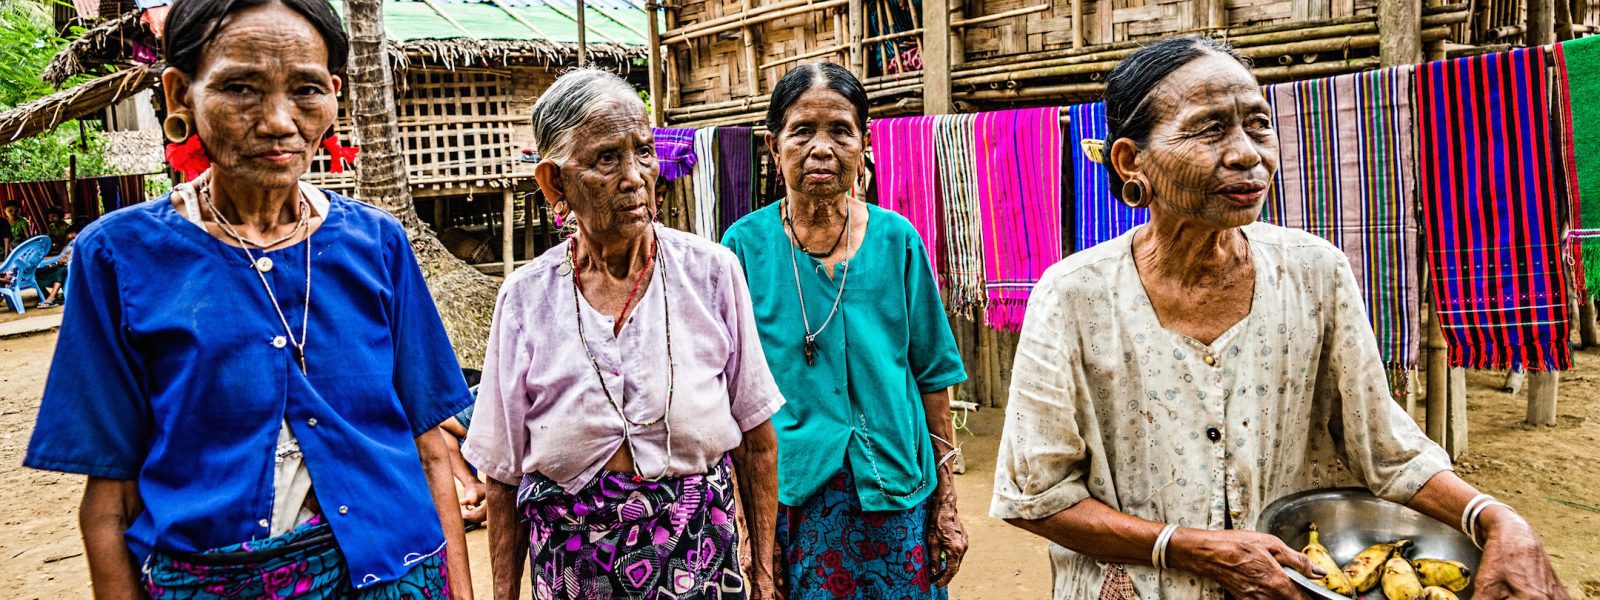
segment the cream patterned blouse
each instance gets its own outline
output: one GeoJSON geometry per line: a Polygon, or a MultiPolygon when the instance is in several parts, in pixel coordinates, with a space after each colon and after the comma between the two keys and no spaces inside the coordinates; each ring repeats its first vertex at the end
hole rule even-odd
{"type": "MultiPolygon", "coordinates": [[[[1065,259],[1048,270],[1032,294],[1015,361],[991,511],[995,518],[1043,519],[1091,497],[1127,514],[1193,529],[1254,529],[1261,510],[1278,497],[1313,488],[1361,484],[1388,500],[1404,502],[1451,462],[1390,396],[1378,349],[1346,257],[1329,243],[1310,234],[1256,222],[1243,228],[1257,276],[1250,314],[1208,345],[1162,328],[1140,281],[1132,254],[1133,231],[1065,259]]],[[[1159,572],[1146,565],[1124,565],[1140,598],[1221,598],[1219,584],[1176,569],[1159,572]]],[[[1098,598],[1109,566],[1051,544],[1056,600],[1098,598]]]]}

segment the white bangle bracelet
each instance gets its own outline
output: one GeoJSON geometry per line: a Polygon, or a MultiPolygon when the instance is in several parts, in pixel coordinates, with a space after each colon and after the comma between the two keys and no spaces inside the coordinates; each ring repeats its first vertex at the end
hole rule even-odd
{"type": "Polygon", "coordinates": [[[1508,505],[1497,500],[1492,499],[1476,506],[1470,517],[1471,533],[1469,534],[1474,544],[1479,550],[1483,550],[1483,543],[1479,541],[1480,536],[1479,525],[1481,514],[1490,507],[1497,506],[1505,507],[1508,510],[1515,512],[1515,510],[1508,505]]]}
{"type": "Polygon", "coordinates": [[[1493,497],[1487,494],[1480,493],[1468,502],[1462,513],[1460,526],[1459,530],[1471,537],[1473,534],[1473,524],[1471,518],[1473,511],[1479,504],[1494,500],[1493,497]]]}
{"type": "Polygon", "coordinates": [[[1174,524],[1167,524],[1158,535],[1155,542],[1152,553],[1152,565],[1159,570],[1164,570],[1167,568],[1166,557],[1167,547],[1176,530],[1178,529],[1178,525],[1174,524]]]}

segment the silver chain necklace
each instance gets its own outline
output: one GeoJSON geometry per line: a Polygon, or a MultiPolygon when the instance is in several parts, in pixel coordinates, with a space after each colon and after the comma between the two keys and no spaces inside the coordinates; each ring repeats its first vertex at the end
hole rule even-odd
{"type": "MultiPolygon", "coordinates": [[[[264,255],[258,258],[249,250],[251,243],[244,239],[222,215],[213,202],[208,188],[200,195],[222,229],[237,241],[246,257],[250,268],[257,274],[285,331],[288,342],[294,349],[303,374],[308,374],[308,370],[305,349],[309,319],[309,311],[311,287],[311,232],[308,231],[304,241],[306,245],[306,278],[305,301],[302,319],[302,329],[297,339],[270,284],[265,275],[265,270],[270,269],[271,259],[264,255]]],[[[304,194],[300,193],[299,207],[301,211],[301,218],[295,229],[296,235],[309,224],[310,206],[304,194]]],[[[270,247],[291,239],[292,235],[262,248],[270,247]]]]}
{"type": "MultiPolygon", "coordinates": [[[[817,347],[816,340],[831,322],[837,312],[848,277],[849,269],[848,260],[839,262],[837,267],[843,269],[837,292],[828,316],[816,331],[811,330],[795,252],[799,242],[798,234],[790,223],[790,234],[794,237],[789,250],[803,321],[806,332],[803,345],[803,353],[808,366],[814,366],[817,347]]],[[[849,232],[854,211],[846,199],[846,216],[844,231],[849,232]]],[[[850,254],[853,235],[846,232],[845,247],[846,256],[850,254]]],[[[783,209],[789,209],[790,200],[785,199],[783,209]]],[[[786,214],[783,219],[786,224],[791,222],[786,214]]]]}

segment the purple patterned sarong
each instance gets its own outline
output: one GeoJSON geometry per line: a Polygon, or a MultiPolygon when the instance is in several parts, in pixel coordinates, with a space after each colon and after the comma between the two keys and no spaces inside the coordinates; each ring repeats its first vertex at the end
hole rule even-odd
{"type": "Polygon", "coordinates": [[[690,173],[698,159],[693,147],[694,128],[654,128],[653,132],[655,149],[660,167],[660,173],[667,181],[672,181],[690,173]]]}
{"type": "Polygon", "coordinates": [[[613,599],[672,600],[682,598],[729,600],[747,597],[739,562],[730,459],[725,456],[708,473],[660,481],[635,481],[632,475],[601,470],[593,481],[575,494],[565,493],[557,483],[539,474],[524,475],[518,491],[518,503],[529,525],[533,597],[537,600],[606,600],[613,599]]]}
{"type": "Polygon", "coordinates": [[[331,527],[318,516],[287,534],[206,551],[198,554],[155,553],[145,562],[141,580],[151,600],[276,599],[314,600],[444,600],[449,598],[446,571],[446,554],[443,548],[416,560],[407,574],[399,580],[355,587],[347,565],[334,539],[331,527]]]}

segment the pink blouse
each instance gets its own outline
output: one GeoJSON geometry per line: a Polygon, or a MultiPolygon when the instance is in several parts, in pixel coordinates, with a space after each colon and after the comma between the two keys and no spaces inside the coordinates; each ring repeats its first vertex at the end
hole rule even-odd
{"type": "Polygon", "coordinates": [[[575,302],[573,277],[564,267],[570,241],[564,242],[513,273],[501,290],[491,328],[479,395],[463,453],[469,462],[494,479],[515,486],[524,474],[537,472],[559,483],[570,494],[582,489],[629,437],[639,474],[651,478],[701,474],[742,442],[743,432],[764,423],[784,402],[766,363],[752,313],[750,296],[738,261],[730,251],[710,241],[666,227],[657,227],[660,257],[649,283],[619,335],[612,335],[614,320],[593,309],[580,295],[575,302]],[[668,404],[669,374],[676,375],[667,422],[642,426],[662,419],[668,404]],[[676,369],[668,367],[666,306],[670,306],[671,357],[676,369]],[[628,417],[625,422],[603,392],[599,377],[628,417]],[[581,341],[574,319],[582,319],[588,348],[581,341]]]}

